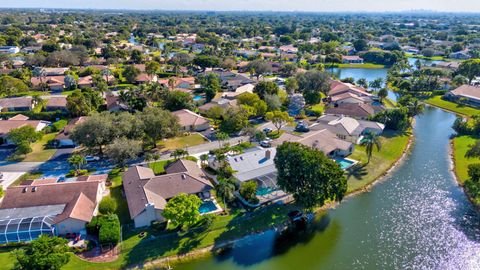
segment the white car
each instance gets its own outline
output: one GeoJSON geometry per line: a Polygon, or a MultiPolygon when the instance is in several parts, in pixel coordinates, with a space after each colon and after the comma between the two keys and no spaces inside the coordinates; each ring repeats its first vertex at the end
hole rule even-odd
{"type": "Polygon", "coordinates": [[[271,143],[272,141],[271,139],[267,139],[265,140],[264,140],[259,143],[260,145],[261,146],[265,148],[267,148],[271,147],[271,143]]]}
{"type": "Polygon", "coordinates": [[[99,161],[101,159],[97,156],[86,156],[85,159],[87,162],[99,161]]]}

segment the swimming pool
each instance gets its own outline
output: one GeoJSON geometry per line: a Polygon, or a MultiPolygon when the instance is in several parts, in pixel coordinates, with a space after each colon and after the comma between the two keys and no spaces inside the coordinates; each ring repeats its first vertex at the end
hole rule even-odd
{"type": "Polygon", "coordinates": [[[345,170],[351,167],[357,163],[356,161],[350,159],[342,158],[339,158],[335,159],[335,162],[340,165],[341,169],[344,170],[345,170]]]}
{"type": "Polygon", "coordinates": [[[259,196],[264,196],[272,193],[277,190],[276,189],[271,187],[261,187],[257,189],[256,195],[259,196]]]}
{"type": "Polygon", "coordinates": [[[216,205],[213,201],[204,201],[200,207],[199,210],[200,214],[204,214],[216,211],[218,209],[216,205]]]}
{"type": "Polygon", "coordinates": [[[201,95],[196,95],[193,97],[193,101],[199,101],[205,98],[201,95]]]}

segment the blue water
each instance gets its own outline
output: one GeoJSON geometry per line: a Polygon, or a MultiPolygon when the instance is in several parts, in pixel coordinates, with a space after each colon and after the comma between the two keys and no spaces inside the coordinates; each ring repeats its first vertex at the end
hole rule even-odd
{"type": "Polygon", "coordinates": [[[256,193],[257,196],[264,196],[269,194],[275,191],[275,189],[270,187],[262,187],[258,188],[258,189],[256,193]]]}
{"type": "Polygon", "coordinates": [[[193,97],[193,101],[199,101],[205,98],[201,95],[196,95],[193,97]]]}
{"type": "Polygon", "coordinates": [[[215,211],[217,208],[214,202],[212,201],[204,201],[200,207],[199,210],[200,213],[203,214],[215,211]]]}
{"type": "Polygon", "coordinates": [[[340,158],[339,159],[335,159],[335,162],[340,165],[341,169],[344,170],[348,169],[350,167],[354,164],[354,162],[346,159],[340,158]]]}

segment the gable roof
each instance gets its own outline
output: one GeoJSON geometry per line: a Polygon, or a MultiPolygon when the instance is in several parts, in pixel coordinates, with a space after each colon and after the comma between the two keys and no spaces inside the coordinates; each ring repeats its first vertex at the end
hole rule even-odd
{"type": "Polygon", "coordinates": [[[449,92],[452,94],[456,96],[459,96],[480,101],[480,87],[476,86],[467,85],[463,85],[449,92]]]}
{"type": "Polygon", "coordinates": [[[333,151],[337,150],[341,150],[348,151],[353,144],[347,141],[342,140],[337,138],[335,134],[326,129],[321,129],[316,131],[313,131],[304,136],[300,136],[288,133],[282,134],[275,142],[276,145],[280,145],[284,142],[297,142],[307,146],[312,147],[322,152],[327,155],[333,151]]]}
{"type": "Polygon", "coordinates": [[[187,109],[183,109],[172,113],[179,118],[179,124],[183,127],[194,126],[198,126],[203,125],[209,123],[209,122],[206,118],[187,109]]]}
{"type": "Polygon", "coordinates": [[[33,101],[32,97],[15,97],[13,98],[4,98],[0,99],[0,108],[31,108],[32,106],[32,101],[33,101]]]}
{"type": "Polygon", "coordinates": [[[330,96],[341,95],[339,94],[350,93],[359,96],[365,96],[369,97],[373,96],[373,95],[369,93],[363,88],[349,83],[345,83],[337,81],[333,81],[330,86],[330,90],[328,94],[330,96]]]}
{"type": "Polygon", "coordinates": [[[327,108],[325,111],[325,114],[344,115],[355,117],[357,117],[364,118],[375,114],[375,110],[371,105],[364,103],[347,103],[345,104],[339,104],[338,106],[334,107],[327,108]]]}

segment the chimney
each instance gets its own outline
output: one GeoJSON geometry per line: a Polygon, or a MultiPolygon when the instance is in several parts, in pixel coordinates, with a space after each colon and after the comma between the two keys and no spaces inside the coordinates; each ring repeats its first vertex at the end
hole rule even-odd
{"type": "Polygon", "coordinates": [[[270,159],[271,157],[271,151],[269,150],[268,149],[265,153],[265,159],[270,159]]]}

